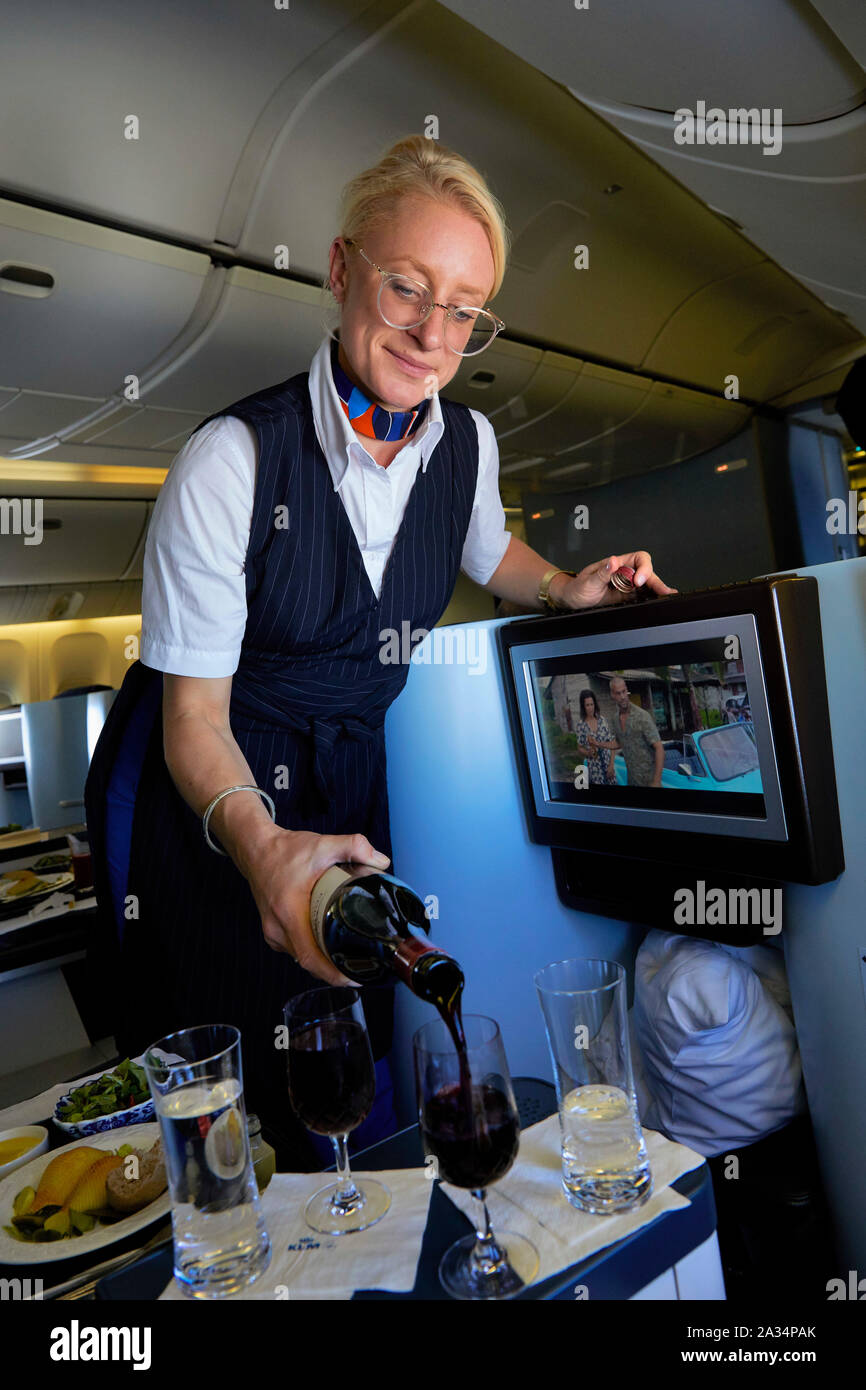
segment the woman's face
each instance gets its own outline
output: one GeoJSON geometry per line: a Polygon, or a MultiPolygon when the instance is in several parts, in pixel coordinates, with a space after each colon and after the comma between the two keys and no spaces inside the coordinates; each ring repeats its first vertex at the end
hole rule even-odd
{"type": "MultiPolygon", "coordinates": [[[[405,410],[449,383],[463,359],[446,346],[443,335],[445,316],[443,309],[435,307],[425,322],[407,331],[391,327],[381,319],[377,305],[381,277],[353,247],[347,249],[338,237],[330,248],[331,287],[341,306],[340,361],[346,371],[376,404],[392,410],[405,410]],[[420,367],[414,372],[403,359],[420,367]]],[[[365,238],[363,248],[370,260],[387,270],[400,272],[427,285],[438,303],[484,306],[493,286],[495,272],[492,253],[483,226],[468,214],[426,197],[413,196],[402,201],[395,215],[365,238]]]]}
{"type": "Polygon", "coordinates": [[[585,717],[591,718],[595,716],[595,702],[593,697],[589,696],[585,698],[585,717]]]}

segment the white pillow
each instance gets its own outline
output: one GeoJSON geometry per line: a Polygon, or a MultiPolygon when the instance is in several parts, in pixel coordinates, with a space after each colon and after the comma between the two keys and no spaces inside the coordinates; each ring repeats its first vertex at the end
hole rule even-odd
{"type": "Polygon", "coordinates": [[[747,1145],[777,1130],[806,1108],[800,1059],[782,953],[769,947],[737,948],[652,929],[637,952],[631,1021],[636,1089],[643,1123],[709,1156],[747,1145]]]}

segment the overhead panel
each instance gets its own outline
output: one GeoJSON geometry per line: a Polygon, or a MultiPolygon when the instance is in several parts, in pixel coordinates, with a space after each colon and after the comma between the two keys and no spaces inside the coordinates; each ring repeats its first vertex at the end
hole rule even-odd
{"type": "MultiPolygon", "coordinates": [[[[550,0],[528,6],[503,6],[496,0],[450,0],[447,7],[563,85],[710,206],[735,221],[747,237],[804,284],[830,309],[846,314],[857,331],[839,321],[838,342],[853,341],[866,331],[866,258],[861,254],[866,210],[866,13],[862,0],[765,0],[757,14],[753,0],[733,0],[723,6],[695,5],[692,0],[619,0],[615,7],[593,5],[582,10],[550,0]],[[780,122],[782,145],[776,154],[764,154],[762,144],[676,145],[673,113],[682,107],[696,112],[699,99],[708,107],[757,109],[780,122]]],[[[694,232],[671,209],[667,227],[678,250],[691,241],[694,232]]]]}
{"type": "Polygon", "coordinates": [[[577,486],[592,486],[694,457],[737,433],[749,417],[749,408],[743,403],[712,398],[706,394],[586,363],[568,396],[568,412],[558,412],[559,447],[549,450],[536,446],[536,433],[531,427],[500,439],[502,483],[528,485],[535,489],[569,490],[577,486]]]}
{"type": "Polygon", "coordinates": [[[100,397],[75,396],[44,391],[8,389],[0,396],[0,453],[10,452],[31,440],[69,428],[77,421],[103,404],[100,397]]]}
{"type": "Polygon", "coordinates": [[[228,271],[217,310],[200,338],[172,373],[148,394],[148,404],[171,410],[188,410],[201,419],[240,398],[309,369],[310,361],[327,330],[339,324],[320,289],[239,266],[228,271]]]}
{"type": "Polygon", "coordinates": [[[0,587],[0,625],[52,621],[62,616],[71,598],[81,594],[83,601],[76,609],[75,616],[79,620],[141,614],[141,582],[132,581],[89,583],[78,581],[58,585],[36,584],[0,587]]]}
{"type": "Polygon", "coordinates": [[[408,6],[403,21],[390,26],[320,83],[275,142],[267,174],[256,194],[239,249],[252,258],[272,258],[274,244],[288,244],[291,266],[301,275],[318,278],[326,272],[328,248],[339,229],[339,193],[348,180],[376,162],[399,134],[424,131],[430,113],[438,119],[438,138],[460,151],[481,170],[503,202],[514,239],[514,252],[504,286],[492,305],[515,336],[573,353],[634,365],[642,359],[660,327],[683,300],[712,280],[759,262],[762,255],[673,183],[659,177],[658,169],[601,120],[514,53],[478,33],[437,4],[408,6]],[[587,246],[589,268],[579,268],[576,247],[587,246]],[[316,199],[298,198],[297,189],[316,189],[316,199]],[[363,123],[346,119],[356,109],[366,113],[363,123]]]}
{"type": "Polygon", "coordinates": [[[544,467],[567,466],[586,457],[599,457],[585,451],[584,445],[612,432],[617,426],[637,411],[651,386],[649,379],[576,362],[573,378],[567,389],[561,391],[557,407],[548,417],[546,430],[541,431],[530,417],[517,428],[498,430],[500,444],[511,450],[521,448],[527,456],[537,453],[548,456],[544,467]]]}
{"type": "Polygon", "coordinates": [[[44,584],[117,579],[124,575],[138,548],[148,514],[148,503],[139,501],[87,500],[37,499],[21,511],[21,529],[13,534],[11,526],[0,550],[0,585],[44,584]]]}
{"type": "Polygon", "coordinates": [[[735,219],[741,230],[832,309],[846,314],[860,332],[866,331],[866,258],[863,254],[863,228],[866,223],[866,106],[813,126],[781,128],[781,149],[777,155],[764,156],[761,145],[679,145],[674,142],[674,117],[603,103],[597,109],[652,158],[714,208],[735,219]]]}
{"type": "Polygon", "coordinates": [[[63,433],[104,407],[107,398],[139,385],[149,365],[177,338],[195,310],[211,267],[208,257],[7,200],[0,200],[0,384],[0,453],[17,457],[30,443],[63,433]]]}
{"type": "Polygon", "coordinates": [[[683,379],[689,373],[698,384],[721,395],[728,390],[749,401],[762,401],[790,387],[839,342],[837,330],[805,289],[793,294],[789,278],[769,261],[725,281],[710,286],[684,304],[664,328],[642,366],[650,373],[683,379]]]}
{"type": "MultiPolygon", "coordinates": [[[[18,5],[5,16],[3,31],[3,79],[0,85],[0,182],[5,188],[168,235],[208,241],[217,236],[233,174],[273,92],[327,40],[367,7],[366,0],[291,0],[291,5],[251,5],[241,0],[150,0],[143,6],[116,5],[106,0],[77,0],[74,5],[52,5],[49,22],[42,7],[18,5]]],[[[253,155],[265,158],[266,148],[253,155]]]]}
{"type": "Polygon", "coordinates": [[[481,412],[489,417],[495,429],[499,428],[500,417],[505,417],[505,429],[511,418],[511,403],[521,396],[536,375],[545,355],[543,350],[497,337],[491,347],[479,355],[462,361],[455,376],[445,386],[443,393],[448,399],[457,401],[481,412]]]}
{"type": "Polygon", "coordinates": [[[122,387],[126,373],[134,373],[165,348],[191,314],[211,265],[207,256],[7,200],[0,200],[0,307],[3,329],[0,339],[0,383],[5,387],[33,388],[63,395],[105,396],[122,387]],[[50,279],[50,285],[29,284],[23,271],[39,271],[50,279]]]}
{"type": "Polygon", "coordinates": [[[593,97],[651,109],[671,111],[703,95],[711,104],[784,107],[787,122],[817,122],[859,103],[864,87],[862,68],[845,46],[848,34],[863,32],[861,0],[816,0],[814,5],[781,0],[729,0],[723,5],[695,4],[693,0],[617,0],[615,6],[591,3],[583,10],[557,0],[534,0],[533,5],[503,5],[500,0],[443,0],[449,9],[562,84],[593,97]],[[837,35],[833,30],[835,16],[845,14],[837,35]]]}

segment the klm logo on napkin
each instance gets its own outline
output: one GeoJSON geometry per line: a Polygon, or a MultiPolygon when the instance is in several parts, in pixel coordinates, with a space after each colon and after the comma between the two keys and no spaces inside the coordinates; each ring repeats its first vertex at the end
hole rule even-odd
{"type": "Polygon", "coordinates": [[[296,1243],[286,1244],[285,1249],[289,1251],[303,1252],[317,1250],[321,1248],[330,1249],[335,1248],[336,1242],[332,1240],[323,1243],[311,1237],[303,1237],[296,1243]]]}

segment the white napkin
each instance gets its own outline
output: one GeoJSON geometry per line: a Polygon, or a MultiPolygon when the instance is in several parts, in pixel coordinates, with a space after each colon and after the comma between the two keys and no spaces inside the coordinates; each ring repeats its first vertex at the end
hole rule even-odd
{"type": "Polygon", "coordinates": [[[60,889],[33,905],[26,915],[27,920],[35,920],[43,916],[51,915],[68,904],[76,902],[73,887],[69,886],[68,888],[60,889]]]}
{"type": "MultiPolygon", "coordinates": [[[[704,1156],[653,1131],[642,1129],[654,1181],[653,1195],[641,1207],[628,1212],[597,1216],[573,1208],[562,1191],[561,1136],[557,1113],[521,1132],[519,1156],[509,1173],[488,1190],[487,1203],[493,1232],[508,1229],[529,1238],[539,1252],[540,1266],[536,1282],[549,1277],[648,1224],[665,1212],[689,1206],[688,1199],[670,1188],[671,1183],[704,1162],[704,1156]]],[[[469,1191],[442,1182],[442,1191],[474,1223],[481,1208],[469,1191]]]]}
{"type": "MultiPolygon", "coordinates": [[[[262,1212],[273,1250],[268,1268],[253,1284],[231,1296],[231,1300],[349,1300],[356,1289],[384,1289],[406,1293],[414,1287],[432,1187],[423,1167],[370,1173],[352,1173],[356,1179],[371,1178],[383,1183],[391,1193],[391,1206],[379,1222],[362,1231],[338,1236],[318,1235],[307,1226],[303,1212],[309,1196],[336,1179],[334,1173],[275,1174],[262,1196],[262,1212]]],[[[192,1301],[173,1277],[159,1297],[164,1300],[192,1301]]]]}

